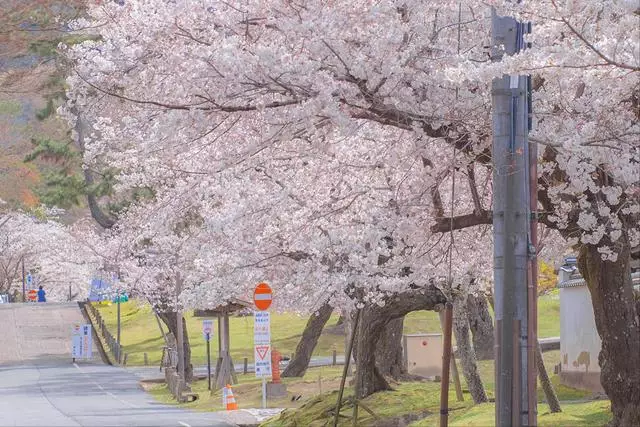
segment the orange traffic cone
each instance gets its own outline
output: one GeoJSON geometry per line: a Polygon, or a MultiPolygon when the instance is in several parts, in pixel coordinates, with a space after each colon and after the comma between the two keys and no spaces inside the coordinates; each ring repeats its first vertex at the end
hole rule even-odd
{"type": "Polygon", "coordinates": [[[227,390],[226,399],[226,410],[237,410],[238,408],[235,398],[233,394],[231,385],[227,384],[226,386],[227,390]]]}

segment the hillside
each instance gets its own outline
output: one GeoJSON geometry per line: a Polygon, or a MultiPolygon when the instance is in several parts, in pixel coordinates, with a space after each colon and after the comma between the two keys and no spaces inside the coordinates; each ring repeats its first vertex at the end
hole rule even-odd
{"type": "Polygon", "coordinates": [[[45,138],[61,140],[68,139],[67,125],[53,115],[43,120],[38,119],[37,114],[46,108],[49,99],[62,88],[51,49],[65,36],[65,27],[61,23],[77,14],[74,5],[80,5],[79,1],[34,0],[3,0],[0,4],[0,50],[0,198],[13,207],[30,207],[39,204],[36,188],[42,183],[42,176],[50,166],[40,162],[24,163],[24,157],[33,150],[32,139],[45,138]]]}

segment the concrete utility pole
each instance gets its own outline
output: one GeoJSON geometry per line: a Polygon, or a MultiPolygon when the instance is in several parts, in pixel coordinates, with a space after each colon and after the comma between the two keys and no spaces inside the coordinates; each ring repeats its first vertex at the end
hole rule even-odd
{"type": "MultiPolygon", "coordinates": [[[[493,199],[495,311],[496,327],[496,426],[527,426],[536,424],[536,401],[534,395],[530,400],[531,382],[536,380],[535,371],[530,373],[531,343],[530,334],[535,334],[535,318],[529,318],[529,312],[533,309],[528,302],[528,268],[530,253],[530,195],[528,131],[529,127],[529,79],[525,76],[504,76],[493,81],[492,90],[493,124],[493,150],[494,174],[493,199]]],[[[530,32],[530,25],[521,23],[510,17],[499,17],[492,9],[492,61],[500,61],[504,54],[512,55],[524,49],[523,33],[530,32]]]]}

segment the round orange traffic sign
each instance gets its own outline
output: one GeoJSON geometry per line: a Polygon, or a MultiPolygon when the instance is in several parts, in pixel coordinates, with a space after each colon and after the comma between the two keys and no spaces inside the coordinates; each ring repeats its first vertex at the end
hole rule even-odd
{"type": "Polygon", "coordinates": [[[272,290],[270,286],[266,283],[262,282],[257,285],[254,291],[253,300],[254,298],[254,303],[258,310],[262,311],[266,310],[270,307],[272,300],[272,290]]]}
{"type": "Polygon", "coordinates": [[[28,299],[31,301],[36,301],[37,297],[37,291],[35,290],[29,290],[28,293],[28,299]]]}

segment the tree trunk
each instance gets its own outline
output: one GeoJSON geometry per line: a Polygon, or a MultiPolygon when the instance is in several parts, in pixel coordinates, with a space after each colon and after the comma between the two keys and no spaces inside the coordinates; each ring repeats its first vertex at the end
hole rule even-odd
{"type": "Polygon", "coordinates": [[[472,334],[475,353],[478,360],[492,360],[494,357],[494,330],[493,321],[489,309],[487,299],[482,293],[478,295],[469,295],[467,302],[468,319],[472,334]]]}
{"type": "Polygon", "coordinates": [[[457,349],[457,353],[461,361],[463,373],[471,395],[476,404],[487,402],[488,399],[480,376],[477,367],[475,352],[470,340],[470,329],[468,320],[467,303],[462,299],[457,299],[454,303],[454,310],[453,327],[456,340],[457,349]]]}
{"type": "Polygon", "coordinates": [[[443,293],[433,285],[424,288],[416,289],[394,294],[386,298],[383,306],[367,304],[362,308],[355,347],[354,357],[357,363],[356,380],[356,396],[360,399],[382,390],[391,390],[390,386],[378,368],[376,358],[379,341],[388,323],[395,319],[400,319],[410,312],[418,310],[433,310],[436,305],[445,303],[446,299],[443,293]]]}
{"type": "Polygon", "coordinates": [[[602,348],[598,358],[601,369],[601,383],[611,402],[613,415],[612,426],[640,426],[640,325],[632,288],[630,264],[630,250],[627,237],[623,235],[619,240],[616,248],[618,255],[616,262],[603,261],[595,245],[582,245],[578,257],[578,268],[588,286],[591,296],[596,326],[602,342],[602,348]]]}
{"type": "MultiPolygon", "coordinates": [[[[191,363],[191,352],[189,338],[185,319],[183,317],[183,348],[185,372],[185,382],[190,383],[193,378],[193,366],[191,363]]],[[[174,337],[177,337],[177,312],[159,312],[158,315],[165,324],[174,337]]]]}
{"type": "Polygon", "coordinates": [[[302,377],[306,372],[314,349],[325,325],[332,314],[333,308],[330,304],[324,303],[317,312],[311,315],[306,325],[301,338],[296,348],[294,357],[282,373],[282,377],[302,377]]]}
{"type": "Polygon", "coordinates": [[[365,306],[361,311],[356,340],[354,356],[357,365],[356,376],[356,388],[358,398],[363,398],[379,391],[387,390],[391,390],[391,387],[378,368],[376,361],[376,355],[379,341],[384,331],[386,325],[391,319],[387,316],[383,315],[377,306],[365,306]]]}
{"type": "Polygon", "coordinates": [[[384,328],[376,352],[376,364],[379,371],[383,376],[389,376],[396,380],[400,379],[402,375],[407,373],[404,363],[402,343],[404,317],[402,317],[388,322],[384,328]]]}
{"type": "Polygon", "coordinates": [[[552,413],[561,412],[560,404],[552,384],[548,376],[547,371],[545,366],[540,344],[537,342],[536,355],[536,363],[538,372],[538,376],[546,398],[548,404],[552,413]]]}

